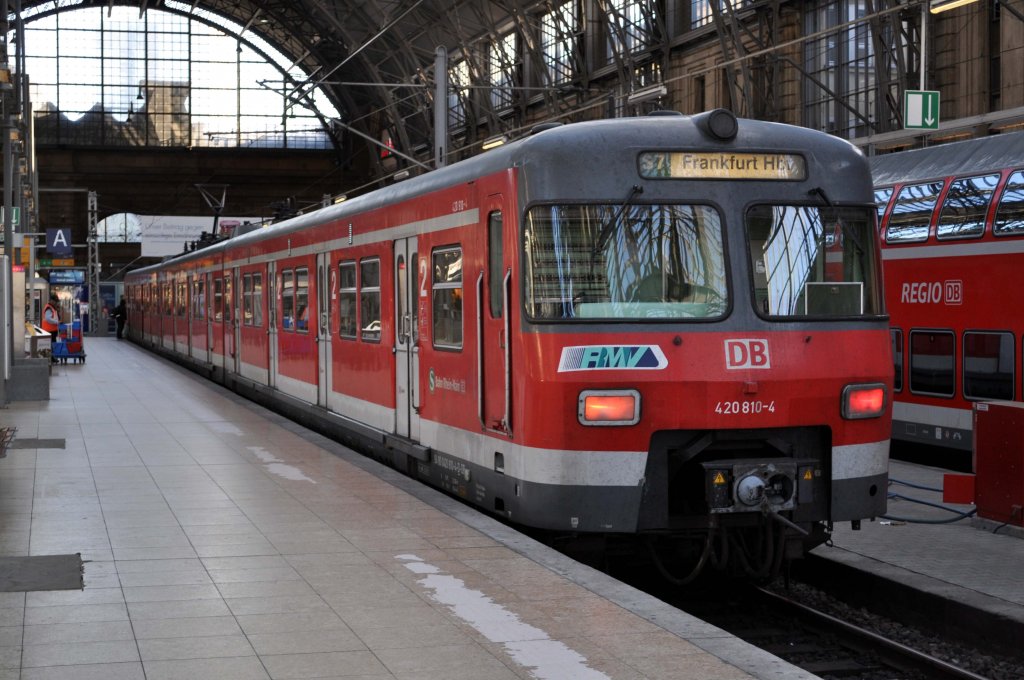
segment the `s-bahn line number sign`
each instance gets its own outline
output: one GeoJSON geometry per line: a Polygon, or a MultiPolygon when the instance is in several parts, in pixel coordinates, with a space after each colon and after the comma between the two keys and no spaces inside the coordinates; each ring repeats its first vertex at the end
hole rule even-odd
{"type": "Polygon", "coordinates": [[[939,113],[940,95],[939,91],[907,90],[904,96],[904,105],[903,109],[904,129],[937,129],[939,125],[939,113]]]}

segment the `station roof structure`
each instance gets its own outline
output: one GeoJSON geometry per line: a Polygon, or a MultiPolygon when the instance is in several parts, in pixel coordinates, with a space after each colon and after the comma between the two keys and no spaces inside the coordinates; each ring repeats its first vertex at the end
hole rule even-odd
{"type": "Polygon", "coordinates": [[[515,2],[463,0],[22,0],[21,11],[36,16],[75,9],[114,7],[137,7],[141,14],[151,9],[196,17],[196,9],[223,16],[243,27],[242,35],[248,31],[280,50],[308,77],[285,84],[288,95],[298,101],[319,87],[341,114],[341,125],[362,117],[382,112],[399,138],[394,142],[407,150],[428,141],[433,127],[433,64],[438,46],[452,50],[482,36],[495,33],[496,27],[509,22],[515,2]]]}

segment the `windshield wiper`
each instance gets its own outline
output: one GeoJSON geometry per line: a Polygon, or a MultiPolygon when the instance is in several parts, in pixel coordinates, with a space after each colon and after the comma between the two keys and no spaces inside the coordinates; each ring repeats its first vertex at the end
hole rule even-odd
{"type": "Polygon", "coordinates": [[[839,210],[829,198],[821,186],[812,189],[807,193],[819,196],[829,209],[835,213],[835,220],[842,230],[842,232],[853,240],[859,251],[864,252],[863,246],[860,240],[859,235],[849,228],[844,221],[839,218],[839,210]]]}
{"type": "Polygon", "coordinates": [[[590,266],[592,272],[598,253],[602,251],[618,224],[625,210],[636,196],[644,192],[642,185],[633,185],[623,202],[609,221],[604,224],[592,251],[590,266]]]}

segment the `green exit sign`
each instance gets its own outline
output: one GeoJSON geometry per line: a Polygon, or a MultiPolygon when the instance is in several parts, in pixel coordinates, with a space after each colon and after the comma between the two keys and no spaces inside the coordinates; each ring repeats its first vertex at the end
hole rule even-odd
{"type": "Polygon", "coordinates": [[[905,92],[903,112],[904,116],[904,129],[937,129],[939,125],[939,113],[940,95],[939,91],[909,90],[905,92]]]}

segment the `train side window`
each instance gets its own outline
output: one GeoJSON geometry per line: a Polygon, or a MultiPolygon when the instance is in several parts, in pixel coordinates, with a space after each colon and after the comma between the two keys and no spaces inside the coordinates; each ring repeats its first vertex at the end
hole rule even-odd
{"type": "Polygon", "coordinates": [[[999,173],[981,176],[955,179],[951,184],[947,192],[937,222],[936,231],[938,239],[947,239],[980,237],[984,232],[986,219],[992,196],[1000,178],[999,173]]]}
{"type": "Polygon", "coordinates": [[[963,396],[968,399],[989,399],[1012,400],[1014,396],[1014,343],[1012,334],[1007,332],[964,332],[963,345],[963,396]]]}
{"type": "Polygon", "coordinates": [[[380,258],[375,258],[360,261],[360,316],[361,322],[360,339],[369,342],[379,342],[381,337],[381,319],[380,314],[381,300],[380,277],[380,258]]]}
{"type": "Polygon", "coordinates": [[[892,207],[885,230],[886,243],[905,243],[927,241],[931,220],[936,203],[943,186],[943,181],[904,186],[897,195],[892,207]]]}
{"type": "Polygon", "coordinates": [[[308,320],[309,316],[308,301],[309,280],[307,268],[297,268],[295,271],[295,291],[296,329],[300,332],[308,332],[309,328],[308,320]]]}
{"type": "Polygon", "coordinates": [[[494,319],[501,318],[503,314],[504,298],[504,289],[503,243],[502,236],[503,228],[502,215],[500,211],[490,213],[488,221],[488,267],[489,271],[488,282],[490,305],[490,316],[494,319]]]}
{"type": "Polygon", "coordinates": [[[193,296],[193,311],[192,309],[193,318],[197,320],[203,320],[205,317],[205,305],[206,301],[205,292],[205,282],[202,276],[194,279],[193,286],[194,293],[193,296]]]}
{"type": "Polygon", "coordinates": [[[993,228],[993,232],[997,236],[1024,235],[1024,170],[1018,170],[1009,177],[997,207],[993,228]]]}
{"type": "Polygon", "coordinates": [[[213,320],[218,323],[222,322],[223,318],[223,281],[220,277],[213,279],[213,320]]]}
{"type": "Polygon", "coordinates": [[[356,284],[356,262],[341,262],[339,266],[339,334],[341,338],[355,339],[357,335],[356,299],[357,295],[356,284]]]}
{"type": "Polygon", "coordinates": [[[252,275],[253,287],[252,299],[253,309],[252,325],[260,328],[263,324],[263,308],[262,273],[256,273],[252,275]]]}
{"type": "Polygon", "coordinates": [[[463,344],[463,327],[462,252],[460,247],[448,247],[432,251],[432,299],[433,321],[433,343],[435,347],[451,349],[461,349],[463,344]]]}
{"type": "Polygon", "coordinates": [[[252,325],[253,312],[252,311],[252,274],[243,274],[243,325],[248,326],[252,325]]]}
{"type": "Polygon", "coordinates": [[[903,388],[903,331],[895,328],[890,330],[892,352],[894,367],[894,392],[900,392],[903,388]]]}
{"type": "Polygon", "coordinates": [[[183,278],[177,282],[176,291],[177,296],[176,301],[176,315],[181,318],[185,318],[187,313],[188,289],[188,284],[183,278]]]}
{"type": "MultiPolygon", "coordinates": [[[[412,344],[417,346],[419,339],[419,301],[418,294],[414,292],[411,306],[412,320],[412,344]]],[[[419,258],[417,252],[413,252],[410,257],[411,267],[410,271],[414,277],[419,277],[419,258]]]]}
{"type": "Polygon", "coordinates": [[[282,330],[294,330],[295,324],[294,276],[293,270],[284,270],[281,274],[281,284],[280,288],[281,292],[282,308],[282,330]]]}
{"type": "Polygon", "coordinates": [[[952,331],[928,330],[910,330],[909,382],[911,392],[951,398],[955,393],[955,337],[952,331]]]}
{"type": "Polygon", "coordinates": [[[889,202],[893,193],[893,187],[886,187],[875,190],[875,201],[877,208],[878,225],[881,225],[889,202]]]}
{"type": "Polygon", "coordinates": [[[234,313],[234,293],[231,275],[226,274],[224,277],[224,298],[223,315],[225,323],[231,323],[234,313]]]}

